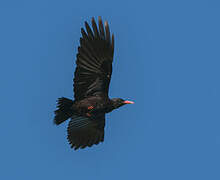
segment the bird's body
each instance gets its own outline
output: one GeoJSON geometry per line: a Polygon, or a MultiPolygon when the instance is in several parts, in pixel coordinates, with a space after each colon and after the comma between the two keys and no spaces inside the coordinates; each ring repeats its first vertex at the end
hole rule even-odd
{"type": "Polygon", "coordinates": [[[82,36],[78,50],[77,58],[76,62],[77,66],[74,75],[74,101],[66,98],[59,98],[54,120],[55,124],[60,124],[71,117],[68,127],[68,141],[74,149],[89,147],[100,142],[104,141],[105,114],[125,104],[131,104],[131,101],[125,101],[119,98],[110,99],[108,95],[109,88],[112,72],[112,67],[114,48],[114,36],[110,37],[110,31],[107,21],[103,26],[101,18],[99,16],[99,29],[96,24],[94,18],[92,18],[92,22],[93,32],[86,21],[85,23],[86,31],[82,28],[81,30],[82,36]]]}
{"type": "Polygon", "coordinates": [[[85,99],[78,101],[76,101],[74,102],[72,107],[74,112],[79,115],[82,116],[90,116],[94,115],[98,113],[107,113],[113,110],[114,109],[112,103],[112,102],[108,97],[98,96],[92,96],[85,99]]]}

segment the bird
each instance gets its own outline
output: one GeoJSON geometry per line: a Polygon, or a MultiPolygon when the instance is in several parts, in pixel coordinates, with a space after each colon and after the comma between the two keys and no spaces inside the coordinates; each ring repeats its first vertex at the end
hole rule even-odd
{"type": "Polygon", "coordinates": [[[103,22],[101,17],[99,15],[97,25],[94,16],[91,20],[91,27],[85,20],[85,27],[81,29],[81,34],[80,43],[76,57],[76,68],[74,74],[73,84],[74,94],[74,100],[63,97],[57,99],[57,107],[55,111],[54,124],[59,125],[70,118],[67,129],[67,139],[71,147],[75,149],[82,149],[96,145],[104,141],[105,115],[115,109],[127,104],[134,104],[134,102],[122,99],[123,98],[109,98],[109,89],[112,73],[112,67],[114,51],[114,34],[110,35],[110,29],[107,21],[103,22]]]}

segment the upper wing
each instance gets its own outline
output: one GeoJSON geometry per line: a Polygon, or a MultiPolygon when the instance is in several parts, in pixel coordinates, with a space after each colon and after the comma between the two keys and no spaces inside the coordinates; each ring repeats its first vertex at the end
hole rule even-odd
{"type": "Polygon", "coordinates": [[[74,76],[74,96],[76,100],[80,100],[86,97],[97,94],[104,94],[108,95],[108,90],[112,72],[112,65],[114,49],[114,34],[110,39],[110,32],[109,27],[107,22],[105,22],[104,27],[102,21],[100,16],[98,20],[99,29],[93,17],[92,22],[93,32],[86,21],[85,24],[87,33],[83,28],[81,29],[82,37],[80,40],[80,46],[78,47],[78,51],[76,63],[77,65],[74,76]]]}
{"type": "Polygon", "coordinates": [[[68,140],[71,145],[71,148],[75,147],[75,150],[79,148],[91,147],[94,144],[99,144],[99,142],[103,142],[104,140],[104,136],[105,118],[105,114],[101,114],[92,118],[85,117],[79,116],[73,116],[70,121],[68,127],[68,140]]]}

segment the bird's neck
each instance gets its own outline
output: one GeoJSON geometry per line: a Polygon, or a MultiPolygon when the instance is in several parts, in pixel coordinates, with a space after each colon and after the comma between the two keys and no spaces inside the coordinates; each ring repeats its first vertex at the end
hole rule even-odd
{"type": "Polygon", "coordinates": [[[112,100],[110,100],[107,105],[105,110],[106,112],[107,113],[108,113],[114,110],[115,108],[112,100]]]}

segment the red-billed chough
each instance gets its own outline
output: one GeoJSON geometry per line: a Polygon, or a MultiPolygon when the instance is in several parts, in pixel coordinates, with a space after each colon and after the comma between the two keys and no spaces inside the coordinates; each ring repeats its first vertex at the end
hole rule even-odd
{"type": "Polygon", "coordinates": [[[108,94],[112,71],[112,66],[114,50],[114,35],[110,36],[109,24],[105,21],[104,26],[103,25],[101,17],[98,17],[98,28],[94,18],[92,18],[92,30],[86,21],[85,26],[86,32],[82,27],[81,31],[82,35],[80,39],[80,45],[78,49],[76,64],[77,65],[74,76],[74,101],[63,97],[58,99],[57,109],[55,113],[54,123],[58,125],[70,118],[67,131],[68,135],[68,140],[72,148],[76,149],[81,148],[90,147],[94,144],[98,144],[104,140],[105,114],[126,104],[133,104],[133,102],[117,98],[109,99],[108,94]]]}

